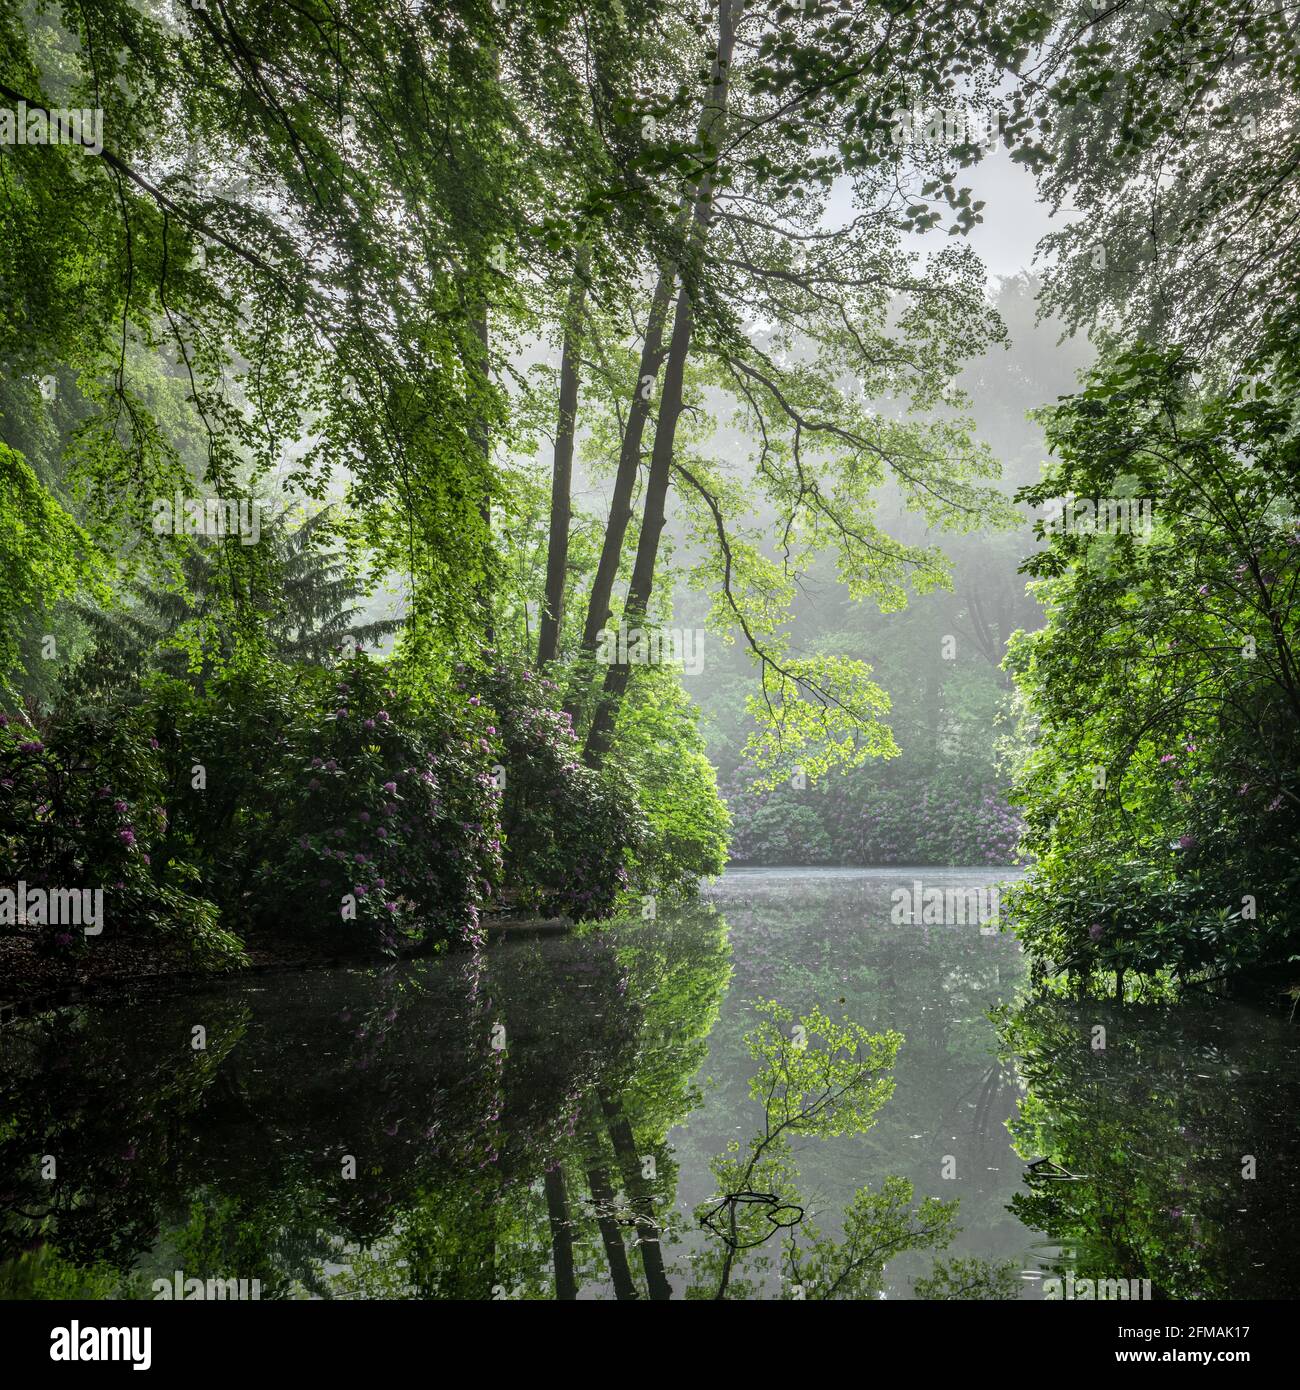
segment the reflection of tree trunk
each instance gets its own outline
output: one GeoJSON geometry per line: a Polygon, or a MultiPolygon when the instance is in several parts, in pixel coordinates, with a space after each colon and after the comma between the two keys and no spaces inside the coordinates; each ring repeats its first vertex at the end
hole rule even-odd
{"type": "Polygon", "coordinates": [[[572,1235],[562,1166],[557,1162],[553,1168],[546,1170],[544,1184],[551,1234],[557,1300],[573,1300],[578,1296],[573,1253],[572,1235]]]}
{"type": "Polygon", "coordinates": [[[588,1183],[595,1209],[597,1221],[607,1257],[616,1298],[620,1301],[632,1300],[637,1297],[621,1232],[613,1216],[615,1194],[610,1183],[607,1171],[599,1157],[593,1156],[586,1172],[588,1183]]]}
{"type": "Polygon", "coordinates": [[[653,1194],[641,1174],[640,1158],[631,1128],[616,1101],[602,1094],[601,1103],[624,1183],[637,1222],[638,1244],[650,1298],[655,1301],[671,1299],[671,1288],[665,1274],[659,1228],[654,1216],[653,1194]]]}

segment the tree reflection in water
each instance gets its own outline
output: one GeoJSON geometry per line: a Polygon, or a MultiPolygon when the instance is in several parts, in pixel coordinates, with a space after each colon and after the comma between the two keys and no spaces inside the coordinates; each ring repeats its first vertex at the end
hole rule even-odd
{"type": "Polygon", "coordinates": [[[938,1298],[1016,1296],[1021,1266],[986,1236],[1008,1201],[1022,1225],[1046,1236],[1039,1271],[1151,1279],[1160,1294],[1250,1296],[1293,1289],[1290,1254],[1296,1244],[1295,1047],[1281,1025],[1230,1009],[1098,1008],[1030,995],[1002,1012],[1002,1057],[991,1058],[987,1011],[1019,987],[1004,944],[977,937],[863,934],[861,902],[838,889],[765,899],[751,890],[735,961],[723,913],[706,905],[570,937],[495,943],[477,956],[239,980],[202,991],[25,1019],[0,1031],[0,1294],[148,1298],[158,1277],[260,1279],[262,1298],[870,1298],[897,1287],[891,1260],[911,1260],[913,1293],[938,1298]],[[960,1207],[926,1192],[937,1144],[960,1155],[960,1207]],[[1007,1167],[1006,1116],[1023,1160],[1045,1159],[1085,1181],[1022,1180],[1007,1167]],[[1089,1044],[1096,1023],[1108,1029],[1104,1053],[1089,1044]],[[969,1232],[935,1265],[960,1222],[969,1232]],[[1246,1155],[1258,1157],[1257,1177],[1241,1177],[1246,1155]]]}

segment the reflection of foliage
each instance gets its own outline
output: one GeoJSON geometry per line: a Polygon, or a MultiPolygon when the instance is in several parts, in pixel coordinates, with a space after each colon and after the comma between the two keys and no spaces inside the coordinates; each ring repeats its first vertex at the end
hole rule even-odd
{"type": "Polygon", "coordinates": [[[951,1301],[969,1301],[1015,1300],[1019,1297],[1020,1273],[1015,1261],[991,1262],[978,1258],[958,1259],[937,1262],[930,1274],[917,1279],[914,1285],[914,1294],[917,1299],[951,1301]]]}
{"type": "MultiPolygon", "coordinates": [[[[961,1197],[961,1254],[1006,1259],[1020,1252],[1024,1235],[1005,1209],[1018,1180],[1004,1122],[1014,1106],[1014,1085],[989,1054],[988,1010],[1008,998],[1023,970],[1020,956],[1009,936],[981,936],[976,929],[890,925],[890,880],[881,876],[742,875],[723,885],[718,900],[732,922],[736,978],[712,1041],[713,1058],[732,1058],[708,1102],[708,1119],[678,1138],[684,1167],[703,1168],[731,1135],[753,1134],[756,1108],[749,1099],[744,1035],[752,1019],[741,1000],[775,997],[799,1014],[819,1004],[834,1017],[846,1014],[879,1028],[895,1021],[908,1038],[895,1063],[896,1093],[865,1135],[800,1146],[800,1190],[813,1198],[827,1231],[838,1230],[838,1213],[851,1201],[862,1171],[903,1175],[920,1193],[961,1197]],[[937,1185],[935,1157],[949,1152],[957,1156],[958,1179],[937,1185]]],[[[904,1255],[888,1266],[889,1296],[907,1296],[914,1277],[928,1270],[928,1256],[904,1255]]]]}
{"type": "Polygon", "coordinates": [[[758,1276],[771,1270],[773,1259],[746,1255],[784,1230],[782,1274],[796,1298],[866,1298],[879,1291],[886,1260],[902,1251],[941,1247],[952,1241],[956,1205],[926,1198],[914,1208],[912,1184],[899,1177],[886,1178],[879,1192],[860,1188],[845,1214],[841,1239],[826,1238],[805,1216],[789,1142],[792,1136],[827,1138],[865,1133],[893,1091],[893,1080],[888,1076],[903,1040],[898,1033],[872,1034],[855,1022],[834,1023],[819,1007],[799,1019],[772,1000],[756,1004],[762,1020],[744,1039],[759,1068],[750,1081],[750,1096],[764,1107],[764,1129],[744,1153],[736,1141],[711,1164],[722,1197],[697,1211],[699,1222],[721,1238],[722,1247],[710,1247],[695,1259],[696,1282],[688,1297],[755,1296],[758,1276]]]}
{"type": "Polygon", "coordinates": [[[332,1296],[437,1299],[538,1299],[548,1297],[549,1282],[535,1245],[537,1228],[545,1221],[545,1210],[530,1187],[515,1186],[496,1193],[489,1203],[466,1191],[440,1189],[423,1192],[405,1211],[394,1237],[354,1256],[351,1267],[336,1277],[331,1288],[332,1296]]]}
{"type": "Polygon", "coordinates": [[[805,1214],[802,1207],[784,1204],[776,1194],[742,1189],[726,1193],[719,1204],[700,1218],[701,1224],[733,1249],[755,1248],[780,1230],[792,1228],[802,1222],[805,1214]],[[758,1209],[771,1229],[765,1231],[760,1224],[757,1238],[751,1241],[741,1242],[737,1233],[744,1221],[737,1221],[737,1209],[752,1206],[758,1209]]]}
{"type": "Polygon", "coordinates": [[[788,1283],[803,1289],[805,1298],[860,1300],[879,1297],[883,1286],[885,1263],[905,1251],[943,1249],[955,1238],[957,1202],[926,1197],[915,1205],[913,1185],[899,1176],[887,1176],[876,1193],[865,1187],[859,1190],[843,1217],[843,1235],[837,1240],[824,1237],[814,1230],[807,1231],[808,1246],[806,1250],[793,1243],[787,1248],[788,1283]]]}
{"type": "Polygon", "coordinates": [[[617,1088],[621,1108],[629,1118],[642,1142],[663,1140],[673,1124],[680,1123],[699,1100],[692,1083],[708,1053],[709,1040],[731,977],[731,953],[726,922],[714,907],[701,904],[686,912],[661,915],[658,921],[620,930],[617,939],[618,956],[628,972],[627,1003],[637,1002],[642,1012],[640,1046],[625,1076],[620,1076],[617,1088]]]}
{"type": "MultiPolygon", "coordinates": [[[[608,937],[518,947],[374,971],[321,971],[236,985],[229,996],[177,997],[119,1011],[76,1011],[16,1024],[0,1033],[0,1198],[8,1206],[1,1259],[42,1242],[79,1268],[144,1269],[151,1279],[183,1266],[187,1276],[261,1278],[264,1298],[306,1288],[324,1294],[372,1291],[386,1296],[452,1289],[491,1298],[494,1279],[465,1254],[475,1242],[506,1244],[512,1213],[531,1211],[526,1191],[552,1149],[566,1144],[581,1097],[598,1092],[633,1044],[638,1011],[619,1009],[626,979],[608,937]],[[334,1288],[319,1276],[323,1262],[357,1267],[356,1290],[334,1288]],[[208,1050],[191,1052],[188,1028],[197,1020],[208,1026],[208,1050]],[[42,1182],[37,1159],[46,1152],[58,1159],[58,1183],[42,1182]],[[545,1024],[565,1019],[564,1047],[549,1046],[545,1024]],[[492,1025],[500,1018],[507,1024],[508,1049],[492,1049],[492,1025]],[[285,1085],[293,1058],[313,1083],[285,1085]],[[374,1271],[400,1254],[412,1269],[374,1271]],[[356,1159],[356,1179],[342,1177],[341,1158],[356,1159]]],[[[502,1253],[495,1283],[517,1282],[502,1253]]],[[[520,1246],[536,1226],[524,1221],[520,1246]]],[[[520,1252],[514,1266],[535,1269],[520,1252]]]]}
{"type": "Polygon", "coordinates": [[[817,1007],[799,1021],[793,1036],[787,1036],[779,1025],[793,1023],[794,1014],[769,1000],[755,1006],[766,1017],[745,1040],[760,1068],[749,1084],[751,1096],[765,1105],[768,1132],[759,1143],[759,1153],[786,1133],[824,1137],[864,1132],[873,1122],[877,1111],[893,1093],[893,1079],[883,1074],[891,1068],[904,1039],[895,1031],[875,1036],[856,1023],[836,1024],[817,1007]]]}
{"type": "Polygon", "coordinates": [[[1029,1088],[1010,1131],[1021,1157],[1050,1159],[1012,1200],[1012,1211],[1027,1225],[1044,1231],[1068,1254],[1046,1272],[1098,1279],[1150,1278],[1156,1297],[1294,1297],[1293,1253],[1299,1234],[1291,1188],[1297,1155],[1294,1045],[1279,1019],[1273,1025],[1279,1053],[1272,1067],[1257,1015],[1250,1033],[1233,1029],[1233,1008],[1098,1006],[1073,1009],[1058,999],[1029,1000],[1000,1018],[1003,1043],[1016,1057],[1029,1088]],[[1245,1158],[1258,1155],[1256,1176],[1247,1177],[1245,1158]],[[1104,1049],[1091,1046],[1098,1026],[1105,1028],[1104,1049]]]}
{"type": "MultiPolygon", "coordinates": [[[[507,1299],[572,1298],[584,1287],[611,1285],[615,1297],[664,1299],[671,1294],[662,1251],[665,1218],[674,1204],[676,1168],[665,1143],[668,1130],[685,1118],[698,1096],[693,1086],[730,972],[725,923],[715,910],[698,908],[651,922],[621,922],[614,930],[504,946],[484,956],[480,996],[492,1000],[483,1025],[501,1017],[512,1040],[486,1099],[492,1119],[474,1145],[459,1147],[453,1163],[441,1165],[386,1213],[386,1231],[362,1249],[335,1257],[351,1266],[329,1283],[332,1296],[507,1299]],[[563,1046],[553,1046],[549,1027],[563,1014],[563,1046]]],[[[383,1082],[399,1095],[407,1087],[399,1071],[388,1069],[383,1082]]]]}
{"type": "Polygon", "coordinates": [[[314,1248],[303,1249],[290,1224],[291,1211],[283,1208],[278,1222],[264,1204],[248,1203],[236,1197],[207,1194],[191,1203],[188,1223],[176,1233],[175,1244],[181,1270],[204,1272],[203,1278],[259,1280],[261,1300],[288,1296],[296,1280],[311,1283],[314,1248]]]}
{"type": "MultiPolygon", "coordinates": [[[[0,1277],[7,1283],[32,1280],[31,1297],[53,1297],[48,1288],[71,1289],[81,1277],[87,1291],[131,1270],[140,1251],[150,1247],[163,1205],[173,1199],[174,1136],[201,1108],[247,1027],[247,1014],[236,1002],[206,1009],[207,1049],[195,1052],[183,1044],[139,1050],[138,1037],[104,1038],[89,1011],[77,1010],[6,1029],[0,1041],[0,1072],[5,1078],[4,1124],[0,1126],[0,1259],[17,1259],[0,1277]],[[43,1177],[43,1158],[54,1159],[53,1177],[43,1177]],[[41,1257],[34,1262],[17,1258],[26,1250],[41,1257]]],[[[172,1039],[186,1036],[176,1027],[172,1039]]]]}
{"type": "Polygon", "coordinates": [[[41,1247],[0,1265],[0,1300],[36,1300],[49,1301],[103,1299],[112,1296],[118,1285],[120,1276],[116,1270],[100,1264],[81,1268],[47,1245],[41,1247]]]}

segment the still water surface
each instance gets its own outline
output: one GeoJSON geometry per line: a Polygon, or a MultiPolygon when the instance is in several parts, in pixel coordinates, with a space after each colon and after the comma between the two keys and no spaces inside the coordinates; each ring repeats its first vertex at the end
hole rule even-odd
{"type": "MultiPolygon", "coordinates": [[[[1300,1286],[1299,1034],[1286,1015],[1213,1002],[1101,1004],[1031,997],[1015,940],[967,926],[892,924],[895,888],[989,885],[1011,871],[981,869],[731,870],[693,907],[583,935],[497,940],[480,956],[273,975],[24,1020],[0,1032],[1,1292],[151,1297],[155,1278],[258,1278],[262,1297],[681,1297],[713,1294],[725,1241],[698,1220],[720,1198],[715,1159],[763,1133],[764,1109],[748,1092],[758,1065],[743,1041],[759,999],[903,1034],[891,1095],[866,1133],[793,1141],[789,1177],[799,1205],[776,1219],[819,1232],[833,1263],[854,1194],[899,1176],[921,1197],[957,1202],[958,1233],[946,1251],[907,1250],[859,1285],[860,1296],[904,1297],[943,1260],[984,1260],[1012,1297],[1041,1298],[1044,1277],[1151,1280],[1155,1296],[1295,1297],[1300,1286]],[[1055,1178],[1028,1166],[1046,1157],[1055,1178]]],[[[768,1241],[735,1257],[732,1295],[792,1296],[777,1226],[768,1241]]],[[[803,1296],[819,1296],[814,1270],[803,1296]]]]}

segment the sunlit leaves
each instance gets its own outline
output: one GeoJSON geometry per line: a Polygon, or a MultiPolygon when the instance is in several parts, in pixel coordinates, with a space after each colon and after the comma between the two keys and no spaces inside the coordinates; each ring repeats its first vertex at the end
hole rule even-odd
{"type": "Polygon", "coordinates": [[[870,667],[864,662],[832,655],[784,658],[777,663],[763,663],[762,690],[747,697],[746,707],[756,726],[744,745],[744,754],[756,775],[752,785],[758,790],[768,790],[802,772],[811,782],[831,770],[858,766],[871,757],[893,757],[899,750],[883,717],[889,710],[889,695],[870,679],[870,667]]]}

